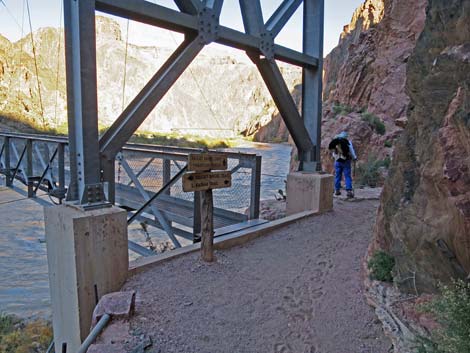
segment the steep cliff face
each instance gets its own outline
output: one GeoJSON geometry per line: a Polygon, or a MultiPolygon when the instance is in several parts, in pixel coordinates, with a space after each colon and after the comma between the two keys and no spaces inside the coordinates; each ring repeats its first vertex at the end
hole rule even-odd
{"type": "Polygon", "coordinates": [[[354,47],[363,41],[364,33],[368,31],[375,33],[372,29],[377,26],[383,18],[384,14],[384,5],[383,0],[367,0],[353,14],[350,24],[344,26],[343,31],[340,36],[339,43],[326,58],[324,64],[325,68],[324,79],[324,96],[329,97],[336,88],[338,81],[338,77],[342,72],[342,66],[348,62],[350,50],[353,56],[356,49],[354,47]]]}
{"type": "Polygon", "coordinates": [[[407,1],[403,0],[367,0],[354,13],[351,23],[344,28],[339,44],[325,59],[324,90],[324,120],[322,130],[323,163],[326,170],[332,170],[332,162],[326,149],[329,142],[334,135],[343,130],[348,131],[356,147],[360,160],[365,161],[372,157],[378,159],[388,158],[393,151],[393,143],[400,134],[407,121],[406,108],[409,102],[405,89],[407,73],[406,66],[409,57],[424,26],[426,0],[407,1]],[[385,132],[380,133],[370,122],[371,117],[379,124],[383,123],[385,132]]]}
{"type": "MultiPolygon", "coordinates": [[[[383,160],[390,157],[393,152],[394,142],[400,134],[407,121],[406,110],[409,100],[405,90],[406,74],[406,65],[409,57],[424,26],[426,0],[407,1],[403,0],[366,0],[355,12],[349,25],[345,26],[338,45],[325,59],[324,65],[323,94],[324,104],[322,126],[322,164],[325,171],[333,172],[333,162],[327,147],[332,138],[341,131],[347,131],[354,145],[361,164],[371,159],[383,160]],[[382,125],[383,131],[377,129],[373,123],[382,125]]],[[[288,139],[288,134],[280,116],[276,115],[266,126],[262,126],[256,136],[260,140],[267,138],[288,139]]],[[[301,85],[292,93],[299,106],[301,102],[301,85]]],[[[295,148],[291,164],[292,171],[298,167],[295,148]]]]}
{"type": "MultiPolygon", "coordinates": [[[[253,134],[259,126],[266,123],[276,111],[269,94],[254,65],[240,56],[232,56],[226,51],[211,46],[204,49],[142,125],[143,130],[161,131],[179,130],[184,133],[209,133],[222,135],[237,133],[253,134]]],[[[40,86],[37,82],[30,35],[13,44],[4,37],[0,38],[0,112],[20,116],[43,125],[55,127],[66,122],[66,88],[63,37],[63,32],[53,28],[44,28],[33,33],[37,56],[40,86]]],[[[125,38],[118,23],[108,17],[97,17],[97,59],[99,119],[102,125],[110,125],[119,114],[171,54],[178,44],[176,40],[165,43],[156,43],[151,48],[129,44],[127,51],[127,63],[125,67],[126,47],[125,38]]],[[[299,82],[301,71],[282,66],[283,73],[291,90],[299,82]]]]}
{"type": "Polygon", "coordinates": [[[375,244],[390,251],[396,258],[395,279],[403,290],[434,291],[438,281],[446,282],[453,277],[466,277],[470,272],[470,41],[470,2],[466,0],[429,0],[426,26],[408,63],[406,91],[411,100],[407,112],[409,122],[395,150],[390,176],[385,186],[377,221],[375,244]]]}
{"type": "Polygon", "coordinates": [[[393,126],[396,119],[406,117],[406,107],[409,101],[405,91],[406,71],[406,63],[424,26],[426,0],[407,1],[401,0],[367,0],[362,7],[357,10],[350,25],[345,27],[339,46],[326,58],[326,83],[325,98],[329,101],[348,105],[352,107],[366,107],[368,111],[377,115],[389,125],[393,126]]]}

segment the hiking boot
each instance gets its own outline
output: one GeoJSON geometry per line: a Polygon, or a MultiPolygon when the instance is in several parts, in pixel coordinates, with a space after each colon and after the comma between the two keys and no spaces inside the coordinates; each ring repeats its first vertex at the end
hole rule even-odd
{"type": "Polygon", "coordinates": [[[354,198],[354,194],[353,190],[347,190],[347,197],[350,198],[354,198]]]}
{"type": "Polygon", "coordinates": [[[341,191],[339,190],[335,190],[334,196],[335,195],[336,196],[340,196],[341,195],[341,191]]]}

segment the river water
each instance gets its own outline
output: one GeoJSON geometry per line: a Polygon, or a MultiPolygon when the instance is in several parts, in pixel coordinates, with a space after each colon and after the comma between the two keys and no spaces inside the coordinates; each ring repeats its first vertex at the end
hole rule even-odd
{"type": "MultiPolygon", "coordinates": [[[[26,317],[37,316],[50,317],[49,294],[47,269],[46,246],[44,239],[43,206],[51,205],[45,195],[34,200],[25,198],[25,193],[21,190],[12,190],[0,187],[0,312],[11,313],[26,317]]],[[[262,156],[261,199],[272,199],[279,189],[284,190],[285,186],[284,181],[288,173],[291,147],[283,144],[254,144],[250,143],[230,150],[246,153],[254,153],[262,156]]],[[[130,233],[130,237],[136,237],[135,233],[130,233]]]]}

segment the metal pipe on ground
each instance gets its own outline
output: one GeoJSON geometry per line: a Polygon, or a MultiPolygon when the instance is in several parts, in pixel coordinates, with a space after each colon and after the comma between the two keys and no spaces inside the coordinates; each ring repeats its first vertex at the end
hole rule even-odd
{"type": "Polygon", "coordinates": [[[47,353],[51,353],[53,348],[54,348],[54,340],[53,338],[46,352],[47,353]]]}
{"type": "Polygon", "coordinates": [[[95,341],[98,336],[110,320],[111,316],[108,314],[104,314],[100,319],[96,325],[84,341],[78,350],[77,353],[86,353],[91,344],[95,341]]]}

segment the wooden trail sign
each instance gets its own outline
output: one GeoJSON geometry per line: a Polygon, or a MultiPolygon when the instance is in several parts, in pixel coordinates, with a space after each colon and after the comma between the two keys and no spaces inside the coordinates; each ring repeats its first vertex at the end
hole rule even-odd
{"type": "Polygon", "coordinates": [[[199,191],[203,191],[207,190],[231,187],[231,173],[228,171],[215,171],[211,172],[195,172],[187,173],[183,175],[183,191],[186,192],[199,191]]]}
{"type": "Polygon", "coordinates": [[[188,156],[188,162],[187,171],[198,171],[221,170],[227,170],[227,155],[220,153],[212,153],[206,152],[208,153],[190,153],[188,156]]]}
{"type": "Polygon", "coordinates": [[[224,188],[231,187],[231,172],[227,170],[227,156],[221,153],[215,153],[203,152],[205,153],[189,154],[187,168],[189,172],[183,175],[182,183],[184,192],[200,192],[201,236],[201,254],[204,261],[210,262],[214,261],[213,248],[214,229],[213,224],[213,196],[212,189],[224,188]],[[215,169],[220,171],[211,171],[211,169],[215,169]]]}

